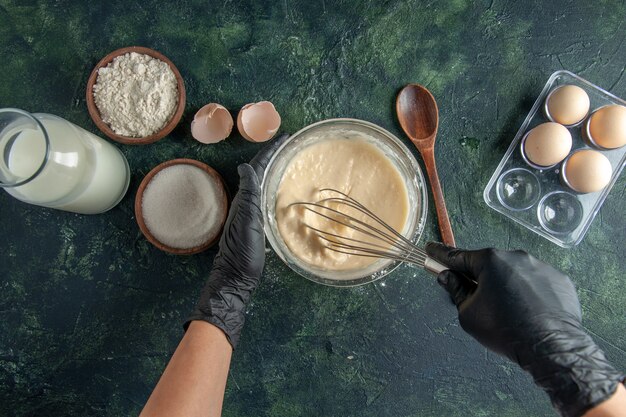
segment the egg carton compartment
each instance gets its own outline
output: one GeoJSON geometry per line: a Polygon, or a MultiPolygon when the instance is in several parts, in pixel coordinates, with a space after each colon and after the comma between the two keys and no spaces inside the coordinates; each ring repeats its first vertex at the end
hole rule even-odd
{"type": "Polygon", "coordinates": [[[626,106],[625,101],[570,72],[561,70],[551,75],[484,190],[483,196],[487,205],[518,223],[558,245],[565,248],[571,248],[581,242],[604,201],[626,164],[626,145],[616,149],[604,149],[597,146],[587,138],[588,119],[590,114],[604,106],[614,104],[626,106]],[[529,131],[540,124],[551,121],[546,114],[545,104],[548,96],[554,89],[563,85],[574,85],[583,89],[589,97],[590,103],[589,113],[583,121],[572,126],[565,126],[572,135],[572,147],[570,153],[583,149],[593,149],[602,153],[610,161],[612,172],[609,184],[599,191],[584,194],[571,190],[564,182],[561,174],[562,162],[550,167],[539,167],[531,163],[523,153],[521,143],[529,131]]]}

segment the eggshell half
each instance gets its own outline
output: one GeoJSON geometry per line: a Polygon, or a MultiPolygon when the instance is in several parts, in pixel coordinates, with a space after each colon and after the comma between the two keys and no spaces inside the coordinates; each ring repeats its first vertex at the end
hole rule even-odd
{"type": "Polygon", "coordinates": [[[610,162],[606,156],[595,150],[586,149],[574,152],[565,162],[563,168],[563,174],[568,185],[574,190],[581,193],[587,193],[599,191],[608,185],[611,179],[612,173],[612,168],[610,162]]]}
{"type": "Polygon", "coordinates": [[[263,142],[269,140],[275,135],[279,128],[281,123],[281,118],[279,114],[272,103],[268,101],[262,101],[262,102],[246,104],[240,111],[237,118],[237,126],[240,133],[245,139],[254,142],[263,142]]]}
{"type": "Polygon", "coordinates": [[[215,103],[209,103],[198,110],[191,125],[191,132],[193,137],[200,142],[205,144],[216,143],[225,139],[229,136],[233,128],[234,122],[232,117],[226,108],[219,104],[215,103]]]}
{"type": "Polygon", "coordinates": [[[546,122],[535,127],[529,132],[524,144],[524,151],[527,158],[531,162],[539,166],[544,167],[552,166],[562,161],[570,152],[572,145],[572,137],[567,128],[560,124],[552,122],[546,122]]]}
{"type": "Polygon", "coordinates": [[[589,111],[590,105],[590,99],[586,92],[580,87],[572,85],[564,85],[557,88],[550,93],[547,102],[547,108],[550,118],[555,122],[565,125],[573,125],[582,121],[586,116],[589,111]]]}
{"type": "Polygon", "coordinates": [[[610,105],[601,108],[592,114],[589,121],[589,133],[593,141],[602,148],[613,149],[626,145],[626,107],[618,105],[610,105]]]}

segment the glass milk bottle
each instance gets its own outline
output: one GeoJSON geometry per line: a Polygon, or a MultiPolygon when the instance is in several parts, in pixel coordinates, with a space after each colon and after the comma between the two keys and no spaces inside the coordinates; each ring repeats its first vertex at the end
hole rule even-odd
{"type": "Polygon", "coordinates": [[[121,152],[112,144],[57,116],[46,114],[33,114],[17,109],[0,109],[0,184],[11,196],[28,203],[83,214],[95,214],[105,212],[118,204],[127,191],[130,178],[130,172],[127,160],[121,152]]]}

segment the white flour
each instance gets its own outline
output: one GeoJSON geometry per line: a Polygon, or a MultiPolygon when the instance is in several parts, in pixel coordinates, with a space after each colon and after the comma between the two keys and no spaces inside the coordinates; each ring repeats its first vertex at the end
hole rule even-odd
{"type": "Polygon", "coordinates": [[[167,63],[146,55],[132,52],[115,58],[109,65],[99,70],[97,80],[93,88],[95,103],[104,122],[108,124],[116,134],[128,137],[145,137],[156,133],[168,123],[176,110],[178,100],[177,81],[173,72],[167,63]]]}
{"type": "Polygon", "coordinates": [[[209,174],[194,165],[178,164],[166,168],[155,175],[144,190],[142,201],[142,212],[145,224],[153,236],[162,243],[173,248],[187,249],[202,245],[212,239],[217,233],[227,213],[223,209],[222,203],[226,196],[223,190],[209,174]]]}

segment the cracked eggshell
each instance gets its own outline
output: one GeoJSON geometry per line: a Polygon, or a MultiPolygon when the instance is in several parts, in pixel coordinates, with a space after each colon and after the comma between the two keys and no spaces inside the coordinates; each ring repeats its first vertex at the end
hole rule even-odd
{"type": "Polygon", "coordinates": [[[281,123],[281,118],[279,114],[272,103],[268,101],[262,101],[262,102],[246,104],[241,109],[237,118],[237,126],[240,133],[246,140],[253,142],[263,142],[269,140],[275,135],[279,128],[281,123]]]}
{"type": "Polygon", "coordinates": [[[229,136],[233,128],[234,122],[232,117],[226,108],[219,104],[215,103],[209,103],[197,111],[191,124],[191,132],[193,137],[200,142],[205,144],[216,143],[225,139],[229,136]]]}

